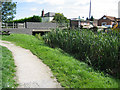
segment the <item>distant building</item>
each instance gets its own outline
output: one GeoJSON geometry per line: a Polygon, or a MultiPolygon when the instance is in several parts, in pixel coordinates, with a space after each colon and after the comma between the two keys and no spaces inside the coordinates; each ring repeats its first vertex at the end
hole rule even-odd
{"type": "Polygon", "coordinates": [[[93,25],[97,27],[98,25],[98,19],[94,19],[93,24],[93,25]]]}
{"type": "Polygon", "coordinates": [[[53,12],[49,12],[45,14],[44,13],[44,9],[42,12],[41,18],[42,16],[42,22],[50,22],[54,19],[55,13],[53,12]]]}
{"type": "Polygon", "coordinates": [[[95,18],[94,21],[86,20],[87,21],[80,20],[77,18],[72,18],[70,21],[70,27],[73,28],[79,28],[79,25],[83,26],[83,28],[90,28],[94,26],[97,26],[98,22],[97,18],[96,20],[95,18]]]}
{"type": "Polygon", "coordinates": [[[104,15],[103,17],[98,20],[98,26],[101,26],[112,27],[116,20],[116,17],[108,16],[104,15]]]}
{"type": "Polygon", "coordinates": [[[72,29],[80,27],[79,26],[79,20],[78,20],[75,18],[74,18],[70,20],[70,26],[72,29]]]}
{"type": "Polygon", "coordinates": [[[80,26],[80,25],[84,26],[82,25],[90,25],[90,22],[88,21],[82,21],[77,18],[74,18],[70,19],[70,27],[73,29],[81,27],[80,26]]]}

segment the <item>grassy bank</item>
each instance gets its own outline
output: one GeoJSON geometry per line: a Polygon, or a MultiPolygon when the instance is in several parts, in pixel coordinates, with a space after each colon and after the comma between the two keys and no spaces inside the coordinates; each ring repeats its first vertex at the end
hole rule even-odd
{"type": "Polygon", "coordinates": [[[15,67],[16,67],[14,63],[14,61],[12,55],[12,54],[7,48],[0,46],[0,56],[1,54],[0,62],[0,70],[1,76],[0,80],[1,82],[0,87],[3,88],[16,88],[17,86],[17,84],[15,80],[14,81],[15,74],[16,70],[15,72],[15,67]]]}
{"type": "Polygon", "coordinates": [[[39,40],[33,36],[28,35],[16,34],[12,34],[9,36],[4,36],[3,39],[4,40],[10,41],[24,48],[31,50],[33,54],[34,54],[39,57],[39,58],[43,60],[44,63],[50,67],[54,75],[61,84],[63,87],[70,88],[118,88],[120,81],[113,78],[108,75],[105,75],[105,74],[101,72],[95,71],[93,69],[83,62],[81,62],[75,59],[60,49],[59,48],[53,49],[45,45],[43,40],[39,36],[39,40]]]}

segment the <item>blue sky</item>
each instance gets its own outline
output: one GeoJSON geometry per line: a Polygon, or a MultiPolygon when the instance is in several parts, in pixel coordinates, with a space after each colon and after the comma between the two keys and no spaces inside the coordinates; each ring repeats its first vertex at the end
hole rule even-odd
{"type": "MultiPolygon", "coordinates": [[[[40,16],[41,14],[41,12],[44,8],[45,13],[50,12],[62,13],[68,18],[78,18],[78,16],[82,17],[86,17],[85,18],[89,16],[89,4],[90,0],[13,0],[13,2],[17,2],[17,11],[16,18],[14,19],[18,19],[28,17],[35,15],[39,15],[40,16]]],[[[91,0],[92,2],[92,10],[91,15],[95,16],[93,17],[97,19],[101,18],[104,15],[113,16],[118,17],[118,1],[120,1],[120,0],[91,0]]]]}

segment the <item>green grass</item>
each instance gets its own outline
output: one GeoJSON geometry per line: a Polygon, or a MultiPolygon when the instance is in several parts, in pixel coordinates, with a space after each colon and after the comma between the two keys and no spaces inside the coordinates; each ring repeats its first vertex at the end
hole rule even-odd
{"type": "Polygon", "coordinates": [[[0,56],[1,54],[0,61],[0,72],[1,76],[0,80],[1,84],[0,82],[0,88],[16,88],[18,84],[16,83],[15,78],[14,80],[16,70],[15,69],[16,65],[15,67],[14,61],[12,55],[12,53],[5,47],[0,46],[0,56]]]}
{"type": "Polygon", "coordinates": [[[71,56],[66,53],[62,50],[58,48],[54,49],[47,46],[46,46],[41,38],[42,37],[38,37],[40,38],[39,40],[33,36],[31,35],[16,34],[12,34],[9,36],[3,36],[3,40],[11,41],[11,42],[15,43],[15,44],[27,49],[31,50],[33,54],[34,54],[41,59],[42,59],[43,62],[50,67],[55,77],[57,78],[58,82],[60,82],[63,87],[70,88],[118,88],[120,81],[109,76],[110,75],[105,75],[104,73],[96,71],[83,62],[81,62],[75,59],[71,56]]]}

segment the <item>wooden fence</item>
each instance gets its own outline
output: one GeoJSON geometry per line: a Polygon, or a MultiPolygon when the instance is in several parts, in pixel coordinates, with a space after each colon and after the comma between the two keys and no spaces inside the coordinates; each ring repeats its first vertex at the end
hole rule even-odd
{"type": "Polygon", "coordinates": [[[25,23],[16,23],[12,22],[14,23],[2,23],[2,28],[25,28],[25,23]]]}

